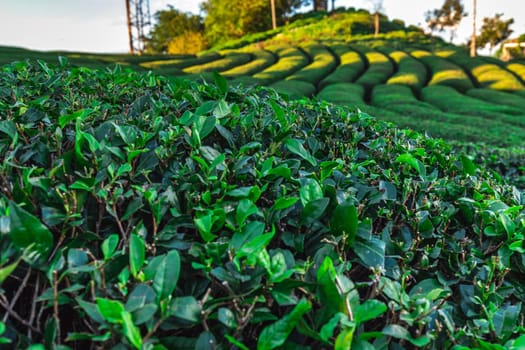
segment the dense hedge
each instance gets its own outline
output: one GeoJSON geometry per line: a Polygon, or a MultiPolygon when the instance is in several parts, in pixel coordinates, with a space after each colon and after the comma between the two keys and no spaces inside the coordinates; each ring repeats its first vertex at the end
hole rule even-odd
{"type": "Polygon", "coordinates": [[[19,349],[40,341],[46,348],[142,348],[147,349],[278,348],[445,348],[523,346],[523,311],[525,266],[523,258],[524,198],[521,192],[499,182],[465,155],[456,156],[444,142],[383,124],[365,114],[310,100],[287,102],[270,90],[228,88],[224,79],[216,75],[214,84],[199,85],[185,81],[169,82],[153,75],[138,75],[129,71],[94,71],[36,64],[19,63],[3,68],[0,77],[0,233],[1,237],[0,303],[4,341],[19,349]]]}

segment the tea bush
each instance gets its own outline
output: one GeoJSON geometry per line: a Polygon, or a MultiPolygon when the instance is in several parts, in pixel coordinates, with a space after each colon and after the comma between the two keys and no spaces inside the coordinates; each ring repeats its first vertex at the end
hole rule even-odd
{"type": "Polygon", "coordinates": [[[321,100],[323,100],[334,103],[339,105],[356,106],[362,106],[366,105],[364,101],[364,96],[365,92],[363,86],[358,84],[346,83],[335,83],[329,85],[325,87],[318,93],[316,97],[321,100]]]}
{"type": "Polygon", "coordinates": [[[492,103],[499,104],[519,108],[525,112],[525,97],[521,97],[511,93],[501,91],[497,91],[490,89],[472,89],[467,91],[467,95],[478,99],[492,103]]]}
{"type": "Polygon", "coordinates": [[[360,55],[348,46],[337,45],[330,47],[339,58],[340,63],[333,72],[326,76],[319,84],[320,89],[332,84],[345,83],[351,83],[362,73],[365,68],[365,64],[360,55]]]}
{"type": "Polygon", "coordinates": [[[229,52],[224,55],[223,58],[210,62],[204,63],[200,65],[194,65],[190,67],[184,69],[184,72],[192,74],[197,74],[207,72],[219,72],[226,71],[230,69],[247,63],[252,60],[252,55],[248,53],[241,53],[229,52]]]}
{"type": "Polygon", "coordinates": [[[461,67],[438,56],[435,56],[424,50],[415,50],[411,52],[411,54],[425,64],[432,74],[428,85],[442,85],[452,87],[461,92],[474,88],[474,85],[470,78],[461,67]]]}
{"type": "Polygon", "coordinates": [[[487,62],[483,57],[470,57],[465,51],[458,49],[453,50],[450,49],[446,50],[437,51],[436,55],[443,57],[459,65],[468,72],[469,72],[476,81],[476,86],[498,90],[510,91],[523,90],[524,86],[513,73],[503,68],[499,64],[487,62]]]}
{"type": "Polygon", "coordinates": [[[247,63],[232,68],[221,73],[224,77],[233,78],[244,76],[249,76],[261,71],[275,63],[276,59],[273,53],[269,51],[261,49],[252,49],[246,51],[253,55],[253,60],[247,63]]]}
{"type": "Polygon", "coordinates": [[[316,84],[334,70],[337,64],[336,58],[334,56],[325,46],[318,44],[312,44],[302,47],[310,57],[312,62],[287,78],[287,80],[298,80],[316,84]]]}
{"type": "Polygon", "coordinates": [[[0,275],[1,341],[19,349],[38,343],[47,348],[139,348],[143,349],[218,348],[360,348],[520,348],[525,341],[522,304],[525,273],[523,236],[525,199],[520,191],[505,184],[442,141],[379,122],[369,116],[326,103],[307,100],[288,102],[271,90],[229,88],[225,79],[217,75],[213,84],[174,80],[116,69],[101,71],[23,62],[2,68],[0,81],[0,203],[0,275]]]}
{"type": "Polygon", "coordinates": [[[427,84],[427,68],[423,63],[403,51],[394,51],[388,53],[390,58],[396,63],[397,67],[396,72],[387,80],[386,84],[400,84],[409,86],[414,89],[419,90],[427,84]]]}
{"type": "Polygon", "coordinates": [[[523,83],[525,80],[525,62],[521,61],[511,61],[511,62],[507,64],[506,68],[517,75],[521,80],[523,83]]]}
{"type": "Polygon", "coordinates": [[[263,84],[269,84],[285,78],[309,64],[309,60],[305,53],[295,47],[287,46],[274,47],[274,51],[278,58],[277,62],[260,72],[253,75],[253,78],[263,84]]]}
{"type": "Polygon", "coordinates": [[[364,72],[356,81],[357,84],[363,85],[366,91],[370,91],[376,85],[384,83],[391,76],[394,71],[394,66],[393,64],[386,55],[380,52],[371,50],[363,53],[366,58],[368,63],[367,68],[364,72]]]}
{"type": "Polygon", "coordinates": [[[488,119],[494,118],[500,121],[522,127],[525,126],[524,111],[515,107],[495,104],[481,100],[462,94],[450,87],[437,85],[435,86],[429,86],[424,88],[421,95],[423,100],[445,111],[455,113],[478,116],[484,117],[488,119]]]}

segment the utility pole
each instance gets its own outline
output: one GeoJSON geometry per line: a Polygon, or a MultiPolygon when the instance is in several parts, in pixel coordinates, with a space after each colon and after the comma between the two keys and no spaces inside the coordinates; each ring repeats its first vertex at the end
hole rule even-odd
{"type": "Polygon", "coordinates": [[[271,0],[271,8],[272,24],[272,28],[275,30],[277,28],[276,19],[276,13],[275,4],[275,0],[271,0]]]}
{"type": "Polygon", "coordinates": [[[129,50],[130,54],[140,54],[144,53],[147,32],[151,24],[150,5],[149,0],[125,0],[126,4],[126,12],[128,32],[129,42],[129,50]]]}
{"type": "Polygon", "coordinates": [[[477,30],[476,26],[477,6],[477,0],[473,0],[473,30],[471,38],[470,49],[470,55],[471,57],[475,57],[477,53],[476,52],[476,30],[477,30]]]}

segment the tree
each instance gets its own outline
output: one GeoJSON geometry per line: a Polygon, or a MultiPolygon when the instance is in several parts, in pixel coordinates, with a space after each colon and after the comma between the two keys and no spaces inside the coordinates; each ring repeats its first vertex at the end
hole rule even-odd
{"type": "MultiPolygon", "coordinates": [[[[147,43],[147,51],[151,53],[163,53],[168,52],[168,45],[176,38],[180,37],[182,42],[184,36],[188,34],[193,38],[199,37],[199,33],[201,38],[204,31],[204,25],[201,17],[190,13],[185,13],[178,10],[171,6],[169,6],[167,10],[161,10],[155,13],[156,22],[151,32],[150,37],[147,43]]],[[[193,43],[193,46],[205,47],[204,43],[198,44],[193,43]]],[[[195,53],[193,52],[176,52],[179,53],[195,53]]]]}
{"type": "Polygon", "coordinates": [[[477,45],[482,48],[488,45],[491,53],[494,47],[508,38],[514,32],[510,27],[514,22],[513,18],[506,20],[501,19],[504,14],[500,13],[495,15],[495,17],[486,17],[483,19],[483,23],[480,30],[480,34],[477,38],[477,45]]]}
{"type": "Polygon", "coordinates": [[[452,42],[456,34],[457,29],[463,17],[467,15],[465,11],[461,0],[445,0],[441,8],[428,11],[425,15],[427,23],[431,31],[437,30],[441,32],[448,28],[450,29],[450,42],[452,42]]]}
{"type": "Polygon", "coordinates": [[[377,37],[379,33],[380,29],[380,12],[383,11],[383,0],[367,0],[371,3],[372,7],[372,11],[374,16],[374,36],[377,37]]]}
{"type": "MultiPolygon", "coordinates": [[[[239,38],[247,34],[264,31],[272,28],[271,4],[270,0],[208,0],[202,3],[201,8],[206,14],[205,21],[205,33],[208,40],[212,45],[232,39],[239,38]]],[[[274,0],[277,25],[282,24],[288,15],[292,14],[296,10],[309,1],[303,0],[274,0]]]]}

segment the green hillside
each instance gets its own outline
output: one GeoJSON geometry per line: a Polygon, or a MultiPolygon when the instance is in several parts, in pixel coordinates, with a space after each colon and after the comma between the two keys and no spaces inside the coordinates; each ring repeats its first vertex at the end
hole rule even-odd
{"type": "Polygon", "coordinates": [[[382,33],[377,39],[370,34],[373,29],[372,19],[367,11],[351,11],[302,19],[280,29],[246,37],[197,56],[151,56],[103,55],[51,52],[44,53],[12,48],[0,48],[0,63],[29,58],[38,58],[55,63],[57,55],[66,56],[73,65],[98,68],[117,63],[137,71],[152,70],[165,76],[210,80],[212,72],[219,72],[234,84],[269,86],[293,98],[313,97],[359,109],[402,127],[408,127],[450,140],[481,142],[504,147],[525,145],[525,89],[524,80],[525,62],[514,62],[507,64],[482,57],[470,58],[464,49],[446,44],[439,39],[426,36],[414,27],[406,28],[401,21],[390,21],[385,17],[381,18],[382,33]]]}

